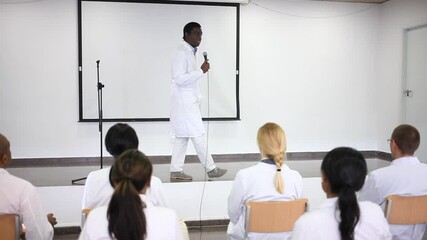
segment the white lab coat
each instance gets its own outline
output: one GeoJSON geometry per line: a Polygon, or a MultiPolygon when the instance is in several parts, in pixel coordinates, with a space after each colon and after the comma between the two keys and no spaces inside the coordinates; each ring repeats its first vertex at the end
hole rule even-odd
{"type": "MultiPolygon", "coordinates": [[[[83,196],[82,203],[82,209],[88,208],[92,209],[98,207],[108,205],[112,196],[114,189],[111,185],[109,179],[109,174],[112,167],[109,167],[94,171],[89,174],[86,180],[83,196]]],[[[152,203],[156,206],[170,208],[170,206],[165,195],[163,185],[160,179],[152,175],[150,186],[147,190],[146,196],[150,198],[152,203]]]]}
{"type": "MultiPolygon", "coordinates": [[[[274,184],[274,177],[277,170],[276,165],[259,162],[258,164],[251,167],[240,170],[236,175],[228,200],[228,213],[230,220],[227,232],[229,240],[239,240],[244,239],[244,209],[247,202],[252,201],[283,201],[294,200],[302,197],[302,177],[297,171],[291,170],[288,166],[284,164],[281,171],[283,179],[285,192],[281,194],[276,191],[274,184]]],[[[285,232],[283,233],[248,233],[248,239],[267,240],[273,240],[278,239],[282,240],[290,238],[291,232],[285,232]]]]}
{"type": "MultiPolygon", "coordinates": [[[[330,198],[325,200],[323,204],[318,208],[305,214],[298,219],[294,226],[292,240],[341,240],[339,229],[339,211],[336,206],[338,198],[330,198]]],[[[358,223],[356,226],[354,234],[355,240],[390,240],[392,236],[391,235],[388,224],[380,207],[370,202],[366,201],[367,202],[359,202],[360,214],[360,218],[358,223]]]]}
{"type": "MultiPolygon", "coordinates": [[[[142,200],[146,205],[143,211],[146,217],[147,227],[147,236],[144,240],[183,240],[183,234],[180,228],[176,214],[173,210],[166,208],[154,206],[150,199],[144,195],[140,195],[142,200]]],[[[94,209],[90,212],[78,240],[86,240],[113,239],[109,236],[108,229],[108,225],[107,212],[108,206],[103,206],[94,209]]]]}
{"type": "Polygon", "coordinates": [[[47,214],[44,210],[39,196],[34,186],[30,183],[24,180],[9,174],[5,169],[0,168],[0,214],[18,214],[22,223],[26,226],[26,239],[31,240],[48,240],[53,239],[53,234],[54,234],[52,225],[48,222],[47,214]]]}
{"type": "Polygon", "coordinates": [[[203,72],[197,64],[196,57],[193,53],[193,48],[186,42],[184,41],[179,45],[177,50],[173,56],[172,63],[171,100],[171,110],[170,115],[171,131],[171,135],[175,137],[198,137],[204,135],[205,131],[201,117],[200,108],[200,100],[201,96],[199,88],[199,81],[203,76],[203,72]]]}
{"type": "MultiPolygon", "coordinates": [[[[363,188],[359,193],[359,199],[371,201],[383,207],[384,209],[386,197],[390,195],[404,195],[408,196],[427,195],[427,164],[420,163],[417,157],[411,156],[394,159],[390,165],[390,166],[372,171],[368,176],[363,188]]],[[[423,239],[426,224],[419,224],[415,225],[390,225],[390,229],[393,235],[393,240],[419,240],[423,239]]]]}

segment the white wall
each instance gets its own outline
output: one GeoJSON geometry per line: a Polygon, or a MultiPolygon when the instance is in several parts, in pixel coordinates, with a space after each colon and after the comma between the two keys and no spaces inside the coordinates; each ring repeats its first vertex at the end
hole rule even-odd
{"type": "Polygon", "coordinates": [[[241,62],[242,68],[242,124],[245,125],[246,135],[241,141],[253,142],[254,131],[265,121],[277,121],[283,125],[288,136],[288,151],[307,151],[328,150],[339,145],[348,145],[363,149],[376,149],[376,117],[372,84],[374,80],[375,50],[377,38],[378,5],[299,1],[256,1],[264,6],[284,14],[269,11],[252,4],[242,8],[241,62]],[[366,8],[371,8],[358,14],[339,17],[341,15],[350,14],[366,8]]]}
{"type": "Polygon", "coordinates": [[[403,111],[402,107],[403,101],[403,91],[402,82],[403,76],[402,72],[403,56],[403,30],[412,27],[427,23],[427,0],[406,0],[404,1],[394,0],[383,3],[380,12],[381,19],[379,31],[380,35],[377,54],[377,68],[376,87],[378,90],[377,104],[378,110],[378,128],[379,132],[378,137],[378,145],[380,150],[388,150],[388,146],[386,139],[390,137],[391,133],[395,126],[402,123],[403,119],[403,111]]]}
{"type": "MultiPolygon", "coordinates": [[[[365,150],[378,148],[377,121],[378,117],[376,102],[376,52],[379,27],[380,5],[301,1],[265,1],[255,2],[286,14],[281,14],[258,7],[252,3],[241,7],[241,42],[240,65],[241,121],[231,122],[210,122],[210,148],[213,153],[236,153],[257,152],[255,134],[260,125],[267,121],[275,121],[284,126],[288,136],[288,151],[309,151],[328,150],[339,145],[348,145],[365,150]]],[[[1,17],[0,34],[0,85],[0,131],[11,139],[14,158],[85,156],[98,156],[99,139],[97,123],[78,123],[77,24],[77,2],[73,0],[45,0],[22,4],[0,4],[1,17]]],[[[168,123],[132,123],[140,135],[141,149],[149,155],[162,155],[172,153],[168,133],[168,123]]],[[[105,123],[103,129],[107,129],[113,124],[105,123]]]]}

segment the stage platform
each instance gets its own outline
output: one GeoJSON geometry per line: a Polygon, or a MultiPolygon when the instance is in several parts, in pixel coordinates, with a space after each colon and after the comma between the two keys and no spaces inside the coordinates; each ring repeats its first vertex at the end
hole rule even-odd
{"type": "MultiPolygon", "coordinates": [[[[49,159],[19,159],[13,160],[12,164],[7,170],[14,175],[29,181],[34,185],[39,187],[50,186],[70,186],[72,181],[76,179],[84,178],[92,171],[100,169],[99,158],[93,157],[91,158],[71,158],[49,159]]],[[[256,164],[259,160],[259,155],[255,153],[243,154],[213,155],[215,161],[217,166],[229,170],[224,176],[213,181],[232,181],[239,170],[256,164]]],[[[299,171],[303,178],[320,177],[320,170],[321,158],[326,153],[322,152],[310,153],[288,153],[288,159],[286,163],[290,168],[299,171]]],[[[151,156],[150,158],[153,164],[153,175],[159,177],[165,183],[170,183],[169,170],[170,156],[151,156]]],[[[188,174],[193,176],[193,182],[199,182],[208,180],[202,166],[196,156],[187,156],[184,171],[188,174]]],[[[390,157],[385,153],[379,153],[372,151],[362,151],[367,160],[369,171],[389,165],[390,157]]],[[[103,167],[110,167],[113,161],[111,157],[104,157],[103,162],[103,167]]],[[[84,180],[76,182],[79,185],[84,185],[84,180]]]]}

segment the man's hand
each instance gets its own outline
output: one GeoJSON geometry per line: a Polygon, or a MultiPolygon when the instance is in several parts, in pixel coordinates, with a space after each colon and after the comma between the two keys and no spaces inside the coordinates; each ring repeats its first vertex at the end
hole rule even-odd
{"type": "Polygon", "coordinates": [[[206,73],[210,68],[210,65],[208,61],[204,61],[202,65],[201,66],[201,70],[204,72],[202,73],[206,73]]]}
{"type": "Polygon", "coordinates": [[[56,219],[53,215],[53,213],[48,213],[47,216],[48,220],[52,226],[56,225],[57,223],[56,219]]]}

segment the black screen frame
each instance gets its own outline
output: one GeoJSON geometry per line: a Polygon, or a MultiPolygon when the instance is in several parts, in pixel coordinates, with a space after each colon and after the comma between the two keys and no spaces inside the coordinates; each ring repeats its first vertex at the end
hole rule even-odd
{"type": "MultiPolygon", "coordinates": [[[[168,4],[191,5],[221,6],[236,7],[236,96],[235,102],[236,106],[236,116],[228,117],[214,117],[202,118],[203,121],[232,121],[241,120],[240,115],[239,84],[240,68],[239,62],[240,44],[240,4],[236,3],[207,2],[187,1],[164,1],[160,0],[158,1],[130,0],[126,1],[110,0],[78,0],[78,63],[79,85],[79,118],[78,122],[99,122],[100,118],[84,118],[83,113],[83,86],[82,59],[83,55],[82,50],[82,2],[119,2],[142,3],[168,4]]],[[[107,122],[164,122],[169,121],[169,118],[102,118],[102,121],[107,122]]]]}

